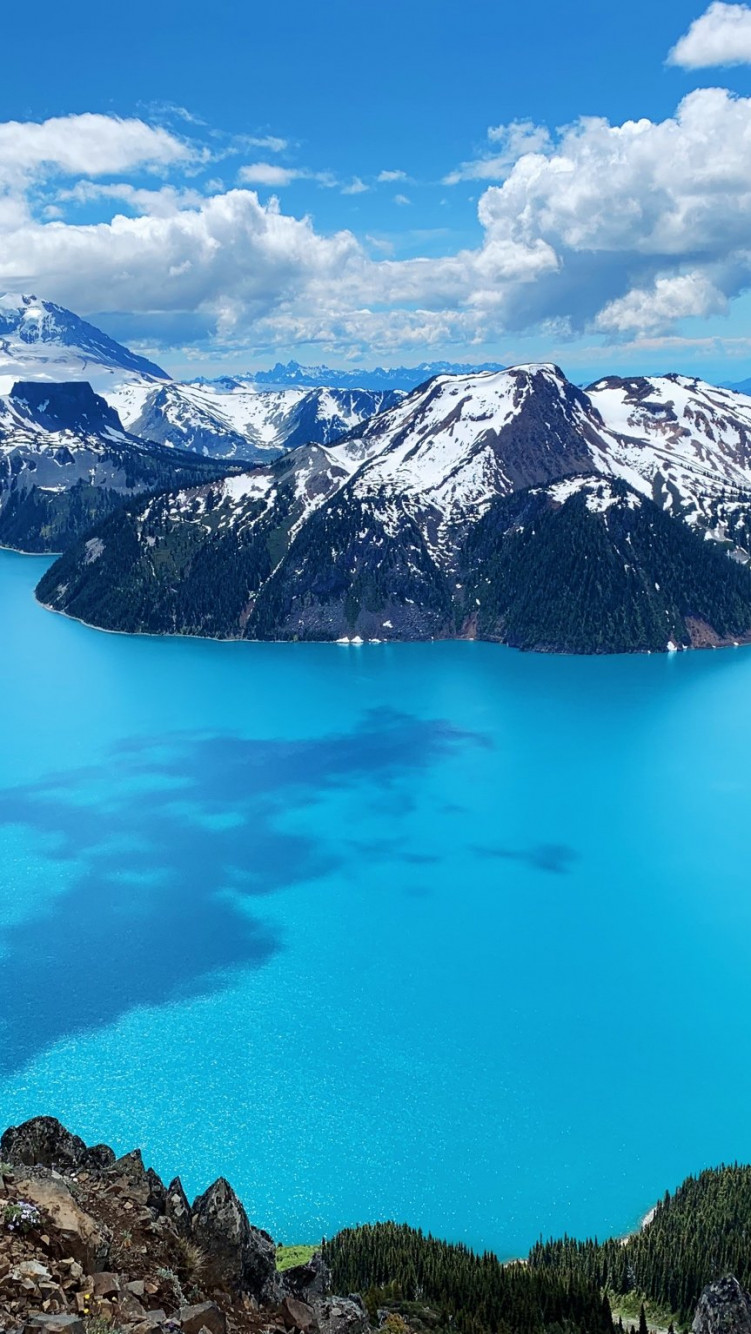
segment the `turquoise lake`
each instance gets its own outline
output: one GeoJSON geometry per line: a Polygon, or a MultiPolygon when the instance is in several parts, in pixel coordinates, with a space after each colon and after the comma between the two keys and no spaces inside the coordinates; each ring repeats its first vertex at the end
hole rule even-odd
{"type": "Polygon", "coordinates": [[[592,659],[533,656],[480,644],[336,646],[242,645],[104,635],[41,610],[31,594],[46,562],[2,552],[0,558],[2,744],[0,754],[0,1126],[51,1112],[86,1138],[126,1151],[137,1144],[165,1180],[179,1172],[190,1195],[225,1174],[242,1196],[252,1220],[286,1242],[312,1241],[349,1223],[393,1217],[507,1256],[524,1253],[540,1234],[622,1234],[684,1175],[723,1160],[751,1159],[751,650],[592,659]]]}

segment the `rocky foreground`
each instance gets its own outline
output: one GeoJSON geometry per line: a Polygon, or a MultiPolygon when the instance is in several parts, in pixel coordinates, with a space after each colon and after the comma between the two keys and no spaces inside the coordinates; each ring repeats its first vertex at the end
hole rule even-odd
{"type": "Polygon", "coordinates": [[[318,1254],[303,1266],[277,1272],[275,1243],[268,1233],[250,1224],[241,1202],[227,1181],[220,1178],[190,1205],[178,1177],[166,1186],[136,1150],[118,1159],[107,1145],[88,1147],[53,1118],[39,1117],[6,1131],[0,1140],[0,1331],[57,1334],[106,1334],[107,1330],[149,1334],[232,1334],[236,1331],[299,1331],[304,1334],[365,1334],[370,1324],[360,1299],[332,1297],[328,1269],[318,1254]]]}
{"type": "MultiPolygon", "coordinates": [[[[0,1334],[181,1334],[294,1334],[372,1334],[374,1324],[385,1334],[488,1330],[498,1334],[518,1334],[537,1328],[561,1334],[579,1329],[591,1334],[624,1329],[612,1321],[606,1293],[590,1308],[577,1302],[575,1281],[570,1284],[575,1319],[530,1318],[524,1302],[509,1308],[501,1285],[491,1306],[483,1309],[480,1291],[453,1304],[447,1318],[414,1302],[406,1307],[407,1319],[389,1309],[376,1309],[368,1293],[368,1310],[359,1294],[334,1295],[330,1271],[322,1255],[315,1253],[307,1263],[278,1272],[276,1245],[268,1233],[252,1225],[232,1187],[221,1177],[190,1204],[178,1177],[166,1186],[135,1150],[119,1158],[106,1144],[89,1147],[52,1117],[38,1117],[5,1131],[0,1140],[0,1334]]],[[[751,1334],[751,1295],[729,1274],[704,1287],[693,1318],[692,1334],[751,1334]]],[[[500,1266],[491,1255],[476,1261],[523,1283],[534,1282],[535,1270],[524,1265],[500,1266]]],[[[414,1233],[422,1245],[443,1246],[414,1233]]],[[[642,1305],[640,1331],[648,1328],[642,1305]]]]}

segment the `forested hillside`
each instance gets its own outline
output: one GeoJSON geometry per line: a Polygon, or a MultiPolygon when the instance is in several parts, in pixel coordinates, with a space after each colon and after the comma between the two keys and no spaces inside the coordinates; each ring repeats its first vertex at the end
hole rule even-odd
{"type": "Polygon", "coordinates": [[[628,1238],[578,1241],[567,1237],[536,1244],[526,1262],[503,1263],[493,1254],[476,1255],[464,1246],[444,1243],[402,1224],[386,1223],[347,1229],[325,1244],[324,1252],[339,1288],[362,1292],[372,1309],[386,1306],[429,1328],[456,1328],[464,1334],[538,1334],[561,1330],[608,1331],[614,1327],[611,1313],[628,1294],[636,1321],[642,1300],[655,1305],[679,1326],[689,1326],[703,1290],[710,1282],[732,1273],[745,1288],[751,1287],[751,1166],[735,1166],[712,1169],[690,1178],[658,1204],[648,1224],[628,1238]]]}

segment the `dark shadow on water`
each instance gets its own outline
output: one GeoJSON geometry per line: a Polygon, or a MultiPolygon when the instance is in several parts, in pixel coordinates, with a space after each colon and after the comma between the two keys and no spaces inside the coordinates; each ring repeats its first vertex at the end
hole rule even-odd
{"type": "Polygon", "coordinates": [[[238,969],[259,968],[282,948],[282,941],[251,911],[254,898],[355,865],[358,853],[340,834],[287,832],[288,820],[330,792],[363,786],[368,803],[404,809],[404,790],[413,775],[461,747],[483,740],[442,722],[384,710],[368,714],[352,732],[300,740],[250,740],[234,735],[174,735],[129,741],[111,752],[101,766],[54,776],[37,784],[0,792],[0,828],[20,824],[55,842],[50,857],[67,866],[66,891],[45,899],[34,917],[0,931],[0,1073],[17,1069],[62,1037],[107,1026],[137,1006],[163,1005],[187,996],[210,995],[229,986],[238,969]]]}
{"type": "Polygon", "coordinates": [[[479,857],[493,860],[506,860],[525,864],[534,869],[559,875],[569,873],[577,857],[576,851],[568,845],[543,843],[524,849],[516,849],[504,846],[477,846],[472,848],[472,852],[479,857]]]}

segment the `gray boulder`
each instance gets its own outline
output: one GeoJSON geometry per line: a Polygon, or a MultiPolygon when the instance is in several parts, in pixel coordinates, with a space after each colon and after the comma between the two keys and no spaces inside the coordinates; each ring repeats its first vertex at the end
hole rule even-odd
{"type": "Polygon", "coordinates": [[[732,1276],[726,1276],[706,1286],[700,1298],[692,1326],[692,1334],[751,1334],[751,1295],[743,1289],[737,1279],[732,1276]]]}
{"type": "Polygon", "coordinates": [[[304,1264],[292,1267],[284,1271],[280,1277],[285,1291],[302,1301],[310,1303],[314,1298],[327,1296],[331,1290],[331,1272],[321,1253],[317,1252],[304,1264]]]}
{"type": "Polygon", "coordinates": [[[366,1309],[360,1297],[352,1294],[349,1298],[335,1297],[319,1299],[313,1303],[317,1323],[320,1334],[368,1334],[370,1324],[366,1309]]]}
{"type": "Polygon", "coordinates": [[[0,1140],[0,1159],[15,1165],[55,1167],[64,1170],[72,1170],[78,1167],[85,1157],[87,1150],[83,1140],[70,1132],[54,1117],[41,1116],[30,1119],[18,1126],[8,1128],[0,1140]]]}
{"type": "Polygon", "coordinates": [[[197,1305],[182,1307],[179,1314],[179,1321],[184,1334],[201,1334],[202,1329],[208,1330],[210,1334],[226,1334],[227,1328],[227,1321],[224,1312],[214,1303],[209,1301],[197,1305]]]}
{"type": "Polygon", "coordinates": [[[274,1300],[278,1295],[279,1284],[276,1273],[276,1247],[269,1234],[250,1225],[243,1206],[230,1185],[224,1178],[220,1178],[193,1202],[192,1231],[195,1240],[207,1256],[210,1270],[217,1285],[233,1292],[245,1292],[262,1303],[274,1300]]]}

